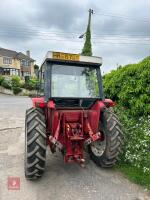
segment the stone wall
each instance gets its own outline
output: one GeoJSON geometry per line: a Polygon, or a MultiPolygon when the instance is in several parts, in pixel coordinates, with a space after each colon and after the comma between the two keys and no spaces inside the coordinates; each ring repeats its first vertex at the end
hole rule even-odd
{"type": "MultiPolygon", "coordinates": [[[[38,93],[37,92],[36,90],[30,90],[32,91],[22,88],[22,92],[17,95],[20,96],[34,96],[38,93]]],[[[1,86],[0,87],[0,93],[4,94],[13,95],[14,95],[12,90],[7,89],[1,86]]]]}
{"type": "Polygon", "coordinates": [[[1,86],[0,87],[0,93],[11,95],[13,95],[13,91],[5,88],[1,86]]]}

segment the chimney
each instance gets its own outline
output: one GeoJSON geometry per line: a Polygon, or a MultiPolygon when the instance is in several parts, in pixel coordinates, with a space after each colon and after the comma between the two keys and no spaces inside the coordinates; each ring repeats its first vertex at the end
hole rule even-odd
{"type": "Polygon", "coordinates": [[[26,52],[26,54],[30,59],[30,51],[28,49],[26,52]]]}

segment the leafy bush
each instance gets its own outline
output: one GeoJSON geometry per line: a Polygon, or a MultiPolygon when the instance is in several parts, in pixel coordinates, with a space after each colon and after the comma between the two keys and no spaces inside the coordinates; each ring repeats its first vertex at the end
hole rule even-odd
{"type": "Polygon", "coordinates": [[[5,78],[4,77],[0,75],[0,85],[1,85],[5,78]]]}
{"type": "Polygon", "coordinates": [[[20,93],[21,91],[22,93],[22,89],[19,87],[14,87],[12,88],[14,95],[15,93],[15,95],[20,93]]]}
{"type": "Polygon", "coordinates": [[[21,88],[25,88],[25,81],[23,80],[21,80],[21,88]]]}
{"type": "Polygon", "coordinates": [[[37,78],[29,78],[29,79],[25,84],[25,88],[31,90],[36,90],[38,85],[38,81],[39,82],[37,78]]]}
{"type": "Polygon", "coordinates": [[[1,86],[2,86],[7,89],[11,89],[11,81],[6,79],[4,79],[1,84],[1,86]]]}
{"type": "Polygon", "coordinates": [[[21,86],[22,88],[22,84],[21,80],[19,76],[13,76],[11,79],[11,84],[13,92],[15,95],[21,92],[22,91],[21,86]]]}
{"type": "Polygon", "coordinates": [[[17,87],[21,87],[21,80],[19,76],[14,76],[11,78],[11,82],[12,88],[17,87]]]}
{"type": "Polygon", "coordinates": [[[23,91],[23,96],[29,96],[29,92],[25,91],[24,93],[23,91]]]}
{"type": "Polygon", "coordinates": [[[13,88],[13,93],[16,95],[20,93],[22,90],[20,87],[13,87],[12,90],[13,88]]]}

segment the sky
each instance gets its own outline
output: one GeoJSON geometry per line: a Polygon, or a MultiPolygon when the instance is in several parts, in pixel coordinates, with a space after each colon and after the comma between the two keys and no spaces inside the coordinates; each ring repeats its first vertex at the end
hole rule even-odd
{"type": "Polygon", "coordinates": [[[84,43],[84,39],[78,39],[81,34],[85,33],[87,24],[88,14],[89,7],[95,11],[92,17],[91,31],[92,33],[92,45],[93,55],[102,57],[103,59],[102,73],[106,73],[118,67],[116,66],[138,62],[145,57],[150,55],[150,11],[149,13],[150,4],[150,0],[138,0],[134,1],[128,0],[84,0],[80,1],[76,0],[7,0],[3,1],[1,0],[0,9],[0,47],[14,50],[20,52],[26,52],[26,50],[31,50],[31,57],[36,60],[36,63],[40,65],[47,51],[61,51],[71,53],[80,53],[84,43]]]}

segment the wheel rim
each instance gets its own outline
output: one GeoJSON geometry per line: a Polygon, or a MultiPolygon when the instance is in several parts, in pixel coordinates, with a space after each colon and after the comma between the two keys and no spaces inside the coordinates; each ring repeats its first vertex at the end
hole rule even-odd
{"type": "Polygon", "coordinates": [[[90,147],[91,147],[91,151],[92,151],[94,155],[99,157],[102,156],[106,148],[106,138],[105,135],[102,141],[100,140],[98,140],[92,143],[90,147]]]}

